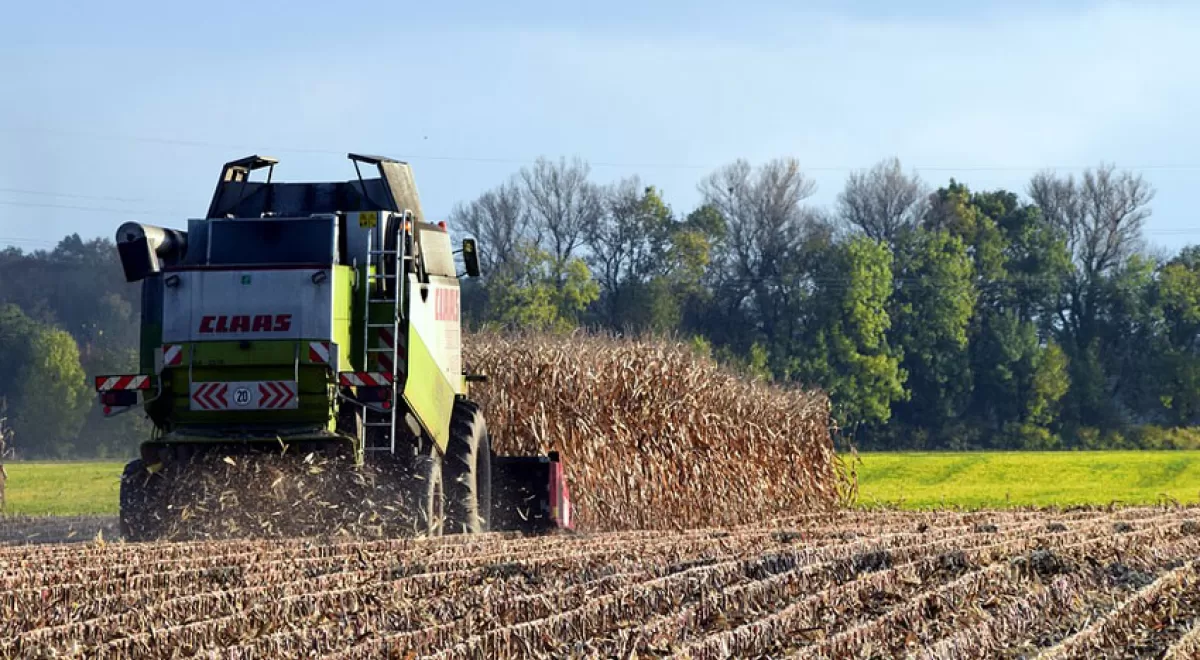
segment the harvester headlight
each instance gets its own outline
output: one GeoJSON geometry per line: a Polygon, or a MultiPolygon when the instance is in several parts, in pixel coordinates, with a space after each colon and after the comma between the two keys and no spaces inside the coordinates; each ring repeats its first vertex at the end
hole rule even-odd
{"type": "Polygon", "coordinates": [[[314,284],[320,284],[328,280],[328,274],[324,271],[318,271],[311,276],[311,279],[314,284]]]}
{"type": "Polygon", "coordinates": [[[177,275],[170,275],[164,280],[164,284],[168,287],[174,288],[179,286],[181,283],[181,278],[177,275]]]}

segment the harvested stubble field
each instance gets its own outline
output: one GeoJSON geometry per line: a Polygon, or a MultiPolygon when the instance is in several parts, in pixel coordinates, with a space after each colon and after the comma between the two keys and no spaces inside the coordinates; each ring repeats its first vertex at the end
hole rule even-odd
{"type": "MultiPolygon", "coordinates": [[[[0,657],[408,658],[618,657],[927,658],[1195,658],[1200,637],[1200,508],[1146,508],[1048,511],[818,513],[764,524],[674,532],[638,531],[525,538],[513,535],[323,542],[302,539],[138,544],[88,542],[0,546],[0,657]]],[[[46,523],[9,521],[9,537],[22,525],[46,523]]]]}

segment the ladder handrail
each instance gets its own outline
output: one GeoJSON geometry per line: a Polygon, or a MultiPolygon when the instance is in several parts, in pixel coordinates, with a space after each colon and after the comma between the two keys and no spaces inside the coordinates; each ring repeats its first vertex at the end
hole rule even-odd
{"type": "Polygon", "coordinates": [[[413,258],[408,248],[411,235],[413,213],[407,209],[400,215],[396,249],[388,251],[386,230],[388,223],[382,218],[367,232],[367,252],[365,284],[363,288],[363,349],[361,365],[364,370],[370,370],[371,353],[382,354],[391,353],[392,405],[385,414],[387,421],[370,421],[369,415],[374,409],[362,404],[363,422],[359,427],[359,440],[365,452],[384,451],[396,452],[397,397],[396,392],[399,370],[396,347],[400,339],[401,319],[404,306],[408,264],[413,258]],[[390,325],[392,341],[390,347],[371,348],[372,329],[387,328],[388,324],[383,321],[372,321],[372,305],[391,303],[390,325]],[[368,446],[367,441],[369,428],[388,428],[389,446],[368,446]],[[394,270],[389,274],[384,267],[388,256],[394,256],[394,270]],[[388,280],[394,281],[392,286],[386,286],[388,280]],[[380,249],[375,249],[376,242],[380,249]]]}

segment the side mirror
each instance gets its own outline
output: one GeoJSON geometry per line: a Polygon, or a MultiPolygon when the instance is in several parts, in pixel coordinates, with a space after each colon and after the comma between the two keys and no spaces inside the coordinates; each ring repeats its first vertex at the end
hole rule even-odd
{"type": "Polygon", "coordinates": [[[478,277],[480,274],[480,268],[475,239],[463,239],[463,244],[462,253],[467,275],[471,277],[478,277]]]}

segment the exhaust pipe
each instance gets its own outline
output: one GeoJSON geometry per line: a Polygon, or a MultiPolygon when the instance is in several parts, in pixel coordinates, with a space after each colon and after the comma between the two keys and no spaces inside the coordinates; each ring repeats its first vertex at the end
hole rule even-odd
{"type": "Polygon", "coordinates": [[[116,232],[116,243],[127,282],[134,282],[142,280],[151,275],[159,273],[164,264],[170,265],[181,261],[187,250],[187,232],[133,222],[128,222],[121,225],[116,232]]]}

